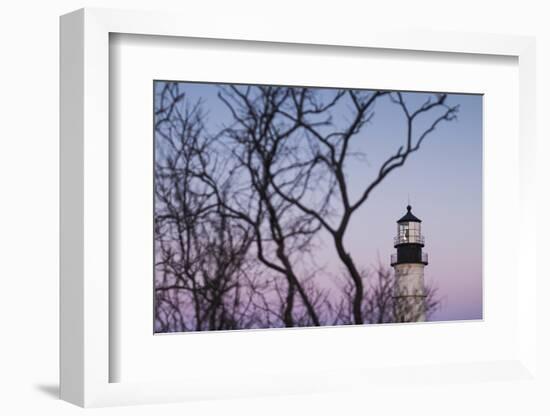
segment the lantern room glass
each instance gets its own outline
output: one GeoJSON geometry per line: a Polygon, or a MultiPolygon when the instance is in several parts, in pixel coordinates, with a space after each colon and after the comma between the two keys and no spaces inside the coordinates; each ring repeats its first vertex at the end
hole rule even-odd
{"type": "Polygon", "coordinates": [[[421,227],[419,222],[406,222],[402,223],[399,223],[397,233],[396,244],[415,243],[423,244],[424,242],[421,233],[421,227]]]}

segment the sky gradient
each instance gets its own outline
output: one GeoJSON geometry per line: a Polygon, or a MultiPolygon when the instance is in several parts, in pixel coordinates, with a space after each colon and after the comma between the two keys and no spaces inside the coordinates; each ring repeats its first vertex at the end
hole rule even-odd
{"type": "MultiPolygon", "coordinates": [[[[406,211],[409,200],[414,214],[422,220],[422,232],[426,240],[424,250],[429,256],[429,263],[425,269],[425,281],[436,286],[442,305],[429,320],[462,320],[482,318],[482,95],[449,94],[448,105],[460,105],[457,120],[443,123],[424,141],[420,150],[412,155],[403,166],[390,173],[355,214],[344,241],[354,260],[362,267],[373,267],[380,263],[389,268],[390,255],[395,252],[392,239],[396,234],[396,222],[406,211]]],[[[373,120],[354,140],[354,150],[366,154],[364,159],[349,164],[347,172],[352,197],[357,196],[364,185],[375,177],[381,163],[398,149],[405,137],[405,118],[400,109],[386,96],[377,101],[373,120]]],[[[208,116],[207,127],[216,130],[229,121],[229,111],[217,97],[219,84],[181,83],[190,101],[201,99],[208,116]]],[[[327,243],[319,246],[316,252],[317,262],[335,274],[341,273],[342,266],[331,245],[327,243]]],[[[403,95],[408,106],[417,107],[428,98],[426,94],[408,92],[403,95]]],[[[346,120],[346,108],[337,108],[334,115],[346,120]]],[[[332,95],[332,90],[324,88],[321,94],[332,95]]],[[[328,242],[326,234],[320,239],[328,242]]]]}

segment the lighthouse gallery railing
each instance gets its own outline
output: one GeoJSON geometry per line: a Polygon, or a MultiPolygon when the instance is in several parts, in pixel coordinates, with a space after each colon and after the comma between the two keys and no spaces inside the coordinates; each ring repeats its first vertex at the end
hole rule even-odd
{"type": "MultiPolygon", "coordinates": [[[[396,254],[391,254],[390,264],[392,265],[397,264],[398,260],[397,254],[395,253],[396,254]]],[[[423,252],[421,255],[421,261],[422,263],[427,264],[428,262],[428,254],[423,252]]]]}
{"type": "Polygon", "coordinates": [[[412,233],[408,235],[401,235],[394,237],[394,245],[409,243],[415,243],[424,245],[425,241],[424,237],[423,235],[415,234],[412,233]]]}

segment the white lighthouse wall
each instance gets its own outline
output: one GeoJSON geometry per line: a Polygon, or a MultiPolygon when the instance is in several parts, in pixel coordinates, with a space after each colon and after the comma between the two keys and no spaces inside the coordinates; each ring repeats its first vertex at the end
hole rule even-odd
{"type": "Polygon", "coordinates": [[[421,322],[426,320],[424,298],[425,293],[424,282],[424,264],[408,263],[406,264],[399,264],[395,266],[395,279],[394,296],[396,301],[394,305],[394,317],[397,322],[421,322]]]}
{"type": "Polygon", "coordinates": [[[394,265],[395,273],[395,296],[424,295],[424,264],[408,263],[403,264],[394,265]]]}

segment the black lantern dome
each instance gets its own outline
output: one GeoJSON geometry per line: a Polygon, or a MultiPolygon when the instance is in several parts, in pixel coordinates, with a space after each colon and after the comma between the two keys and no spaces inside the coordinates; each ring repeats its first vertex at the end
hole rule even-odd
{"type": "Polygon", "coordinates": [[[419,219],[414,215],[413,215],[411,211],[412,209],[411,205],[407,205],[407,213],[401,218],[397,221],[398,223],[409,222],[416,222],[421,223],[421,220],[419,219]]]}

